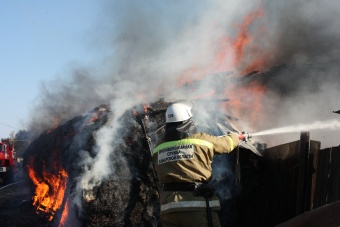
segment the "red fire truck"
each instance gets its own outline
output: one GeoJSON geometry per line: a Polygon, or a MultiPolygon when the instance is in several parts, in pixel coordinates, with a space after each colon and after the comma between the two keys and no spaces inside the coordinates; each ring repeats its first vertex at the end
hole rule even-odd
{"type": "Polygon", "coordinates": [[[15,168],[16,164],[15,153],[13,142],[9,139],[1,139],[0,144],[0,179],[1,177],[3,183],[7,184],[13,182],[16,169],[15,168]]]}

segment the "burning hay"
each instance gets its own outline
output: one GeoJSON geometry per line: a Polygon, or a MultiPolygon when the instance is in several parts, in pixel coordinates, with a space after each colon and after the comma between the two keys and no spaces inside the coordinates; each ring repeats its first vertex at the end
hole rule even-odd
{"type": "MultiPolygon", "coordinates": [[[[106,161],[99,163],[108,169],[99,169],[98,162],[99,150],[95,140],[102,129],[108,126],[113,112],[109,106],[102,105],[84,116],[79,116],[52,130],[45,131],[30,145],[25,154],[25,167],[30,177],[32,188],[34,192],[33,203],[37,213],[46,217],[52,225],[117,226],[159,226],[158,192],[159,186],[152,166],[150,149],[154,147],[155,143],[162,132],[164,124],[164,112],[168,103],[161,101],[145,106],[136,107],[125,112],[119,120],[119,125],[116,129],[120,136],[117,143],[111,145],[111,149],[106,161]],[[89,171],[98,173],[97,177],[88,178],[89,171]],[[86,162],[89,158],[93,162],[86,162]],[[104,176],[98,176],[101,172],[104,176]]],[[[236,130],[228,118],[217,114],[210,125],[202,124],[197,127],[217,135],[222,134],[229,130],[236,130]]],[[[233,172],[224,156],[216,160],[216,164],[221,166],[217,168],[213,182],[216,185],[228,182],[231,186],[229,172],[233,172]],[[229,175],[228,180],[225,175],[229,175]]],[[[231,196],[227,184],[216,192],[222,197],[221,201],[225,202],[231,196]]],[[[251,149],[258,152],[251,144],[242,149],[251,149]]]]}
{"type": "Polygon", "coordinates": [[[129,223],[134,225],[152,222],[154,214],[153,207],[156,200],[155,180],[151,174],[149,152],[144,150],[144,140],[141,126],[136,122],[132,111],[126,114],[121,124],[130,129],[122,134],[121,139],[123,143],[112,152],[118,152],[117,157],[113,154],[109,156],[114,173],[106,178],[102,184],[93,183],[97,186],[90,189],[83,185],[78,185],[77,179],[86,171],[83,161],[85,156],[96,157],[94,138],[94,133],[107,122],[110,111],[107,106],[100,106],[84,117],[77,117],[62,126],[41,134],[39,138],[32,143],[25,155],[25,165],[29,174],[35,194],[33,203],[38,213],[47,215],[48,219],[54,223],[67,223],[65,210],[75,209],[80,222],[87,223],[91,226],[117,226],[129,223]],[[75,201],[80,203],[75,206],[75,201]],[[116,159],[119,155],[121,160],[116,159]]]}
{"type": "MultiPolygon", "coordinates": [[[[152,166],[150,152],[164,129],[164,112],[169,103],[162,100],[145,105],[137,105],[133,108],[120,109],[118,105],[103,105],[96,108],[85,115],[76,117],[60,126],[42,133],[30,146],[25,155],[25,166],[30,176],[32,188],[34,192],[33,203],[37,213],[45,217],[51,225],[106,226],[159,226],[158,182],[152,166]]],[[[241,213],[252,200],[235,204],[240,198],[246,198],[254,193],[247,187],[256,188],[260,161],[258,148],[265,147],[258,143],[253,144],[242,144],[240,150],[229,157],[221,156],[214,158],[213,166],[214,170],[212,184],[216,185],[216,192],[220,199],[222,207],[221,214],[221,224],[236,225],[241,219],[241,213]],[[247,159],[242,163],[247,166],[240,167],[240,159],[246,154],[247,159]],[[240,173],[242,169],[242,180],[240,185],[240,173]],[[242,151],[248,151],[250,155],[242,151]]],[[[201,112],[195,120],[198,130],[215,135],[221,135],[231,131],[238,131],[239,123],[245,123],[221,111],[221,107],[227,107],[232,101],[211,97],[204,99],[195,99],[195,109],[210,111],[201,112]]],[[[254,93],[258,92],[264,95],[273,94],[272,91],[281,92],[277,88],[291,87],[291,83],[279,83],[282,77],[307,66],[303,65],[280,68],[274,68],[266,72],[252,74],[238,78],[228,76],[221,81],[228,82],[232,81],[236,83],[235,90],[245,89],[250,93],[243,93],[240,98],[250,96],[243,104],[248,103],[252,104],[254,93]],[[260,90],[253,84],[262,86],[270,84],[269,88],[260,90]],[[275,87],[278,82],[281,86],[275,87]]],[[[200,82],[183,85],[185,89],[195,89],[200,86],[200,82]]],[[[240,115],[248,114],[233,102],[240,115]]],[[[272,117],[277,119],[277,111],[283,110],[279,107],[273,113],[272,117]]],[[[318,69],[322,70],[328,65],[319,63],[318,69]]],[[[266,103],[259,103],[266,107],[265,111],[271,110],[266,103]]],[[[264,113],[254,108],[253,114],[259,114],[264,113]]],[[[301,84],[305,81],[301,78],[301,84]]]]}

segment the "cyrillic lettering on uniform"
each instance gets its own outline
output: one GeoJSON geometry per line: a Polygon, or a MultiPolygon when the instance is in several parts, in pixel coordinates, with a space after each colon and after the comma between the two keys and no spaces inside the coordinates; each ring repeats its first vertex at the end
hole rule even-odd
{"type": "Polygon", "coordinates": [[[162,164],[173,161],[187,160],[195,158],[194,157],[194,146],[191,144],[187,144],[183,145],[170,147],[165,148],[158,151],[158,164],[162,164]]]}

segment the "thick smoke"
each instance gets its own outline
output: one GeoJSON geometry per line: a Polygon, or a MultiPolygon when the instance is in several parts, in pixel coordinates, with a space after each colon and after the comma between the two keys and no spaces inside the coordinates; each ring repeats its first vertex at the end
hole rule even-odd
{"type": "MultiPolygon", "coordinates": [[[[253,24],[249,27],[249,36],[253,38],[244,51],[246,57],[238,67],[246,68],[254,59],[261,60],[263,64],[257,67],[261,70],[283,64],[302,64],[312,61],[328,61],[339,56],[339,5],[336,0],[320,2],[315,0],[295,1],[223,1],[187,1],[163,2],[155,1],[107,1],[97,27],[92,34],[96,47],[109,50],[105,56],[92,66],[75,69],[71,74],[71,79],[60,79],[43,85],[39,98],[33,108],[30,129],[38,131],[53,127],[55,123],[62,123],[69,119],[103,103],[110,103],[113,114],[107,124],[96,133],[95,157],[86,156],[79,162],[88,168],[80,181],[82,186],[89,190],[115,170],[108,158],[114,151],[116,143],[120,141],[117,129],[123,127],[117,122],[124,112],[137,104],[148,102],[164,97],[166,101],[195,98],[190,92],[183,92],[178,89],[178,83],[186,76],[193,78],[197,72],[216,73],[216,57],[222,51],[226,57],[222,63],[229,66],[221,68],[233,70],[235,66],[233,45],[226,41],[234,39],[239,31],[238,26],[249,13],[263,9],[263,15],[255,19],[253,24]]],[[[316,89],[308,89],[310,84],[315,86],[315,79],[320,77],[320,71],[293,74],[306,80],[298,80],[287,70],[282,72],[280,78],[284,78],[285,90],[283,91],[279,81],[269,89],[264,98],[265,110],[257,121],[258,130],[314,120],[333,117],[329,113],[336,108],[336,100],[339,95],[339,86],[331,79],[327,82],[317,80],[319,84],[316,89]],[[302,81],[297,93],[289,88],[289,84],[302,81]]],[[[333,74],[328,78],[336,78],[339,69],[333,66],[322,73],[325,75],[333,74]]],[[[240,120],[249,125],[251,120],[244,114],[240,120]]],[[[208,83],[201,87],[206,90],[212,84],[208,83]]],[[[281,136],[276,142],[284,142],[281,136]]],[[[271,136],[268,140],[275,144],[271,136]]],[[[200,108],[207,111],[211,108],[200,108]]],[[[121,158],[117,152],[117,159],[121,158]]]]}
{"type": "Polygon", "coordinates": [[[178,80],[190,70],[195,69],[209,68],[214,62],[216,53],[219,52],[219,44],[233,21],[244,16],[251,7],[240,7],[241,3],[218,1],[213,3],[204,1],[196,3],[196,1],[169,3],[159,3],[158,1],[140,2],[125,1],[121,2],[108,2],[98,24],[99,29],[92,34],[96,34],[93,40],[100,42],[96,46],[109,49],[108,54],[95,65],[73,70],[70,79],[59,79],[43,84],[37,103],[33,106],[32,117],[29,123],[31,130],[41,131],[50,128],[103,103],[110,103],[113,114],[108,124],[96,133],[96,143],[93,148],[98,154],[94,157],[84,155],[84,160],[79,161],[86,170],[80,182],[86,189],[90,189],[98,184],[115,169],[110,165],[108,157],[115,147],[115,141],[120,141],[116,131],[119,126],[118,120],[125,111],[137,104],[155,100],[163,96],[167,100],[186,99],[191,98],[189,94],[177,90],[178,80]]]}
{"type": "Polygon", "coordinates": [[[294,1],[290,0],[288,1],[265,1],[264,5],[266,17],[269,23],[266,27],[267,32],[263,42],[270,42],[269,50],[273,53],[270,62],[271,66],[282,64],[289,64],[312,61],[328,60],[334,58],[339,58],[340,45],[338,41],[340,36],[340,32],[338,28],[340,25],[339,17],[340,9],[340,3],[335,0],[320,1],[314,0],[306,0],[294,1]]]}
{"type": "MultiPolygon", "coordinates": [[[[285,78],[284,82],[280,81],[280,85],[285,85],[278,87],[274,83],[272,88],[269,89],[263,99],[264,113],[262,117],[262,124],[260,130],[286,126],[303,124],[308,125],[317,122],[326,122],[331,120],[340,121],[340,116],[332,111],[339,109],[338,97],[340,96],[340,87],[338,83],[338,73],[331,70],[340,71],[339,61],[334,62],[318,63],[303,65],[288,66],[276,75],[285,78]],[[292,74],[297,78],[290,78],[292,74]],[[302,71],[295,69],[302,68],[302,71]],[[304,77],[299,79],[298,77],[304,77]]],[[[321,142],[321,147],[326,147],[337,146],[340,144],[339,137],[339,129],[332,130],[331,127],[324,129],[319,128],[310,131],[311,140],[316,140],[321,142]]],[[[276,145],[296,140],[300,137],[299,132],[295,133],[290,133],[281,135],[269,136],[263,138],[270,145],[276,145]]]]}
{"type": "Polygon", "coordinates": [[[212,70],[216,55],[220,50],[220,43],[229,31],[233,32],[232,24],[243,17],[252,7],[246,4],[220,1],[211,2],[205,1],[198,2],[193,1],[170,3],[160,3],[156,1],[140,2],[125,1],[121,2],[113,2],[107,1],[103,15],[99,17],[98,26],[93,33],[93,42],[99,42],[93,46],[109,50],[105,56],[92,66],[74,69],[69,75],[70,79],[59,78],[51,82],[45,82],[42,86],[41,92],[32,108],[32,117],[29,123],[30,129],[42,130],[53,126],[57,123],[62,123],[75,115],[80,114],[96,106],[101,102],[108,102],[113,99],[130,96],[137,103],[143,100],[147,101],[164,95],[169,99],[187,98],[180,93],[174,95],[178,80],[185,75],[192,76],[187,72],[193,69],[207,69],[212,70]]]}
{"type": "MultiPolygon", "coordinates": [[[[93,157],[87,156],[81,164],[85,166],[85,170],[84,174],[80,180],[80,185],[82,189],[90,190],[94,187],[97,186],[113,172],[115,171],[115,168],[109,160],[113,158],[117,162],[121,164],[125,163],[125,159],[120,155],[121,151],[117,149],[120,145],[126,143],[122,139],[120,134],[118,133],[120,128],[124,127],[119,120],[123,113],[128,110],[123,107],[133,104],[132,100],[127,99],[120,98],[122,99],[117,99],[111,102],[112,113],[108,123],[97,131],[95,134],[96,146],[92,148],[95,150],[96,156],[93,157]]],[[[84,154],[88,154],[87,152],[83,152],[84,154]]]]}
{"type": "MultiPolygon", "coordinates": [[[[310,0],[308,1],[264,1],[266,36],[261,42],[262,49],[271,52],[266,67],[270,67],[282,65],[281,69],[273,69],[269,80],[264,84],[267,88],[267,92],[263,100],[264,112],[261,118],[261,126],[258,130],[298,124],[309,124],[319,121],[327,121],[333,119],[340,120],[339,115],[332,113],[340,107],[338,100],[340,95],[339,72],[340,43],[338,41],[340,37],[340,32],[338,28],[340,24],[340,3],[336,1],[322,1],[310,0]]],[[[339,131],[325,130],[311,131],[311,139],[321,141],[321,147],[336,146],[340,144],[339,138],[339,131]]],[[[299,133],[285,135],[269,136],[263,139],[270,145],[275,145],[299,139],[299,133]]]]}

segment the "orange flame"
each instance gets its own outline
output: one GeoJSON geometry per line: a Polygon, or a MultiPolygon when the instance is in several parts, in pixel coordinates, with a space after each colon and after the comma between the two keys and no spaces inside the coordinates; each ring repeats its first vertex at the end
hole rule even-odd
{"type": "Polygon", "coordinates": [[[87,125],[91,125],[92,124],[100,118],[108,109],[109,108],[105,105],[106,106],[102,106],[95,111],[92,115],[90,119],[88,120],[87,125]]]}
{"type": "Polygon", "coordinates": [[[228,90],[228,96],[231,100],[225,104],[226,109],[234,116],[242,120],[246,120],[251,123],[250,127],[256,127],[261,119],[261,114],[263,111],[263,95],[266,88],[262,86],[255,81],[247,85],[240,86],[235,86],[228,90]]]}
{"type": "MultiPolygon", "coordinates": [[[[250,36],[249,29],[255,19],[260,18],[264,16],[264,9],[259,9],[249,13],[238,27],[239,29],[239,33],[233,43],[233,47],[235,55],[234,60],[235,67],[238,69],[241,74],[249,73],[253,71],[263,69],[269,55],[258,49],[255,42],[251,42],[254,38],[250,36]]],[[[262,103],[265,87],[254,81],[240,87],[235,85],[229,90],[227,95],[230,100],[226,105],[231,107],[227,109],[234,113],[233,114],[239,118],[248,120],[252,124],[251,127],[256,127],[260,120],[261,114],[263,111],[263,103],[262,103]]]]}
{"type": "MultiPolygon", "coordinates": [[[[261,6],[261,8],[254,10],[247,14],[243,21],[239,24],[235,26],[238,32],[235,38],[231,38],[226,35],[220,40],[219,45],[219,50],[216,54],[215,58],[215,62],[212,64],[212,68],[200,68],[196,66],[190,67],[179,79],[178,84],[182,85],[186,82],[203,79],[205,77],[210,73],[215,72],[220,72],[238,69],[240,74],[247,73],[251,71],[258,70],[262,69],[264,63],[269,55],[260,50],[260,47],[256,46],[256,42],[253,42],[253,39],[250,34],[249,30],[256,20],[264,16],[264,11],[261,6]]],[[[261,30],[261,34],[265,32],[263,28],[261,30]]]]}
{"type": "MultiPolygon", "coordinates": [[[[250,28],[254,24],[255,20],[264,16],[264,10],[260,8],[249,13],[240,24],[236,25],[238,32],[235,38],[231,38],[227,36],[222,37],[220,44],[219,52],[216,54],[214,71],[218,72],[231,70],[236,68],[242,74],[247,73],[251,71],[258,70],[262,69],[265,61],[269,56],[259,48],[254,41],[249,32],[250,28]]],[[[261,28],[261,34],[265,33],[265,29],[261,28]]]]}
{"type": "MultiPolygon", "coordinates": [[[[143,106],[142,104],[143,110],[144,113],[148,113],[148,109],[150,108],[150,104],[144,104],[143,106]]],[[[136,116],[138,115],[138,111],[135,109],[133,109],[132,112],[133,115],[136,116]]]]}
{"type": "Polygon", "coordinates": [[[148,108],[150,108],[150,105],[148,104],[144,105],[143,104],[144,113],[147,113],[148,112],[148,108]]]}
{"type": "Polygon", "coordinates": [[[64,209],[62,213],[61,219],[59,225],[59,227],[64,227],[66,222],[68,218],[69,208],[69,203],[68,199],[67,199],[64,209]]]}
{"type": "MultiPolygon", "coordinates": [[[[196,66],[193,66],[186,70],[179,79],[177,84],[182,86],[190,83],[196,80],[202,80],[212,73],[236,70],[238,75],[243,75],[256,70],[260,71],[264,68],[269,59],[269,54],[259,46],[257,44],[256,39],[265,34],[265,29],[260,26],[262,22],[257,19],[264,17],[264,11],[262,7],[258,8],[248,13],[240,24],[236,25],[237,31],[235,38],[224,36],[219,43],[219,49],[215,56],[215,62],[210,66],[213,68],[200,68],[196,66]],[[250,32],[254,27],[258,30],[255,34],[250,32]],[[255,22],[260,22],[256,24],[255,22]]],[[[263,109],[263,104],[262,102],[265,89],[262,85],[256,82],[253,82],[238,86],[237,84],[229,84],[228,77],[223,77],[226,79],[223,85],[223,81],[219,84],[223,91],[217,91],[217,89],[206,94],[202,94],[199,98],[204,96],[212,96],[222,94],[231,100],[224,105],[228,111],[236,117],[248,121],[255,126],[259,122],[259,118],[263,109]],[[228,83],[228,89],[224,88],[228,83]]]]}
{"type": "Polygon", "coordinates": [[[233,44],[233,46],[235,54],[235,61],[236,65],[240,64],[243,59],[244,59],[245,51],[246,46],[250,43],[251,39],[249,35],[248,29],[256,17],[257,18],[262,17],[265,13],[261,10],[256,10],[258,11],[251,12],[248,14],[242,24],[238,26],[240,31],[233,44]]]}
{"type": "Polygon", "coordinates": [[[46,172],[45,164],[43,165],[42,178],[37,174],[31,166],[27,166],[27,171],[30,178],[36,187],[35,190],[35,194],[33,197],[33,204],[36,208],[37,212],[43,212],[49,215],[48,220],[52,220],[56,211],[60,208],[63,202],[65,191],[67,186],[68,176],[67,172],[60,166],[56,164],[53,165],[57,172],[56,174],[46,172]]]}
{"type": "Polygon", "coordinates": [[[95,112],[92,116],[88,121],[88,125],[94,123],[98,118],[99,117],[98,112],[95,112]]]}

